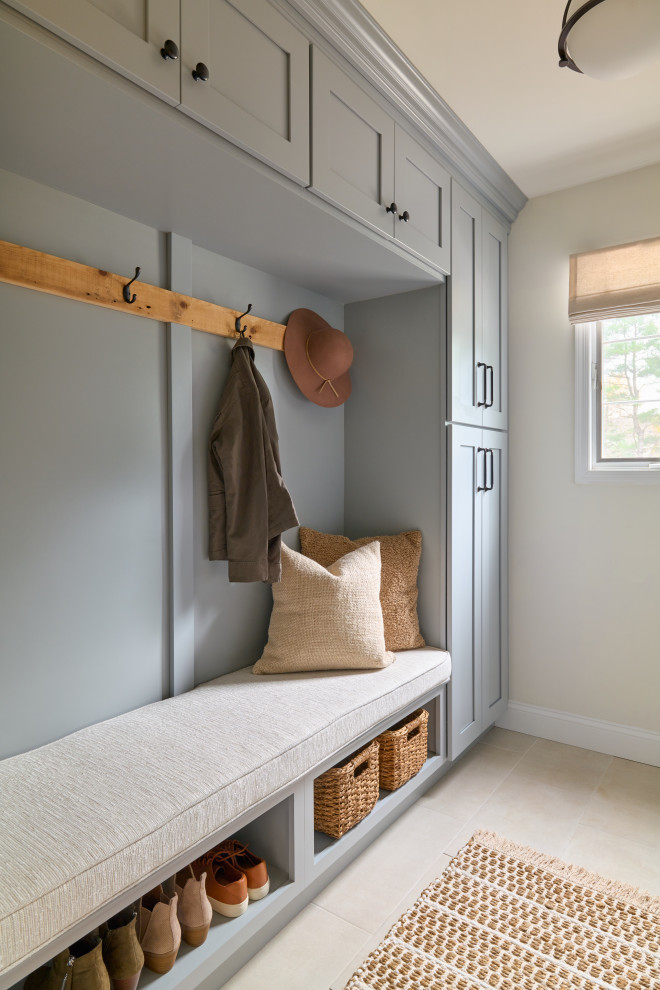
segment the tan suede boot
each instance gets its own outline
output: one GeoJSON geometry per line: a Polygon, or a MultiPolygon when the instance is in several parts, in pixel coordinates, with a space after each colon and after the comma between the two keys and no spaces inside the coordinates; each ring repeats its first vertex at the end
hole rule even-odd
{"type": "Polygon", "coordinates": [[[110,980],[102,958],[102,942],[97,936],[87,936],[56,956],[50,965],[41,967],[25,980],[25,990],[110,990],[110,980]]]}
{"type": "Polygon", "coordinates": [[[137,928],[137,909],[131,906],[110,919],[106,924],[103,939],[102,956],[109,975],[113,990],[135,990],[144,964],[144,954],[139,942],[137,928]]]}
{"type": "Polygon", "coordinates": [[[202,873],[198,880],[189,864],[176,874],[175,882],[178,899],[178,906],[177,911],[183,938],[190,945],[195,947],[204,943],[209,930],[213,911],[205,888],[206,874],[202,873]]]}
{"type": "Polygon", "coordinates": [[[160,885],[142,898],[140,921],[140,941],[144,956],[145,965],[156,973],[162,974],[168,972],[174,964],[181,942],[181,928],[177,916],[178,896],[167,897],[160,885]]]}

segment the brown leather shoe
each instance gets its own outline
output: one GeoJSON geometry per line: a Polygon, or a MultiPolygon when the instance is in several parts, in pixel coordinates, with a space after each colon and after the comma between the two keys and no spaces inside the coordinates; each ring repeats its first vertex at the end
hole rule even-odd
{"type": "Polygon", "coordinates": [[[233,863],[231,854],[221,851],[211,850],[208,854],[191,864],[194,874],[199,879],[206,871],[206,891],[213,910],[226,917],[232,918],[240,916],[247,909],[249,901],[246,877],[233,863]]]}
{"type": "Polygon", "coordinates": [[[214,852],[220,852],[229,854],[233,865],[245,875],[247,883],[248,896],[250,900],[258,900],[268,895],[270,883],[265,860],[252,853],[245,844],[235,839],[227,839],[216,846],[214,852]]]}

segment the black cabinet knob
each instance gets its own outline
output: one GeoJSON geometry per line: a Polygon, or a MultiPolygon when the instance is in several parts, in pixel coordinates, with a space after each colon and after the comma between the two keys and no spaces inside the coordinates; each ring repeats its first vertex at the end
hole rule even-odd
{"type": "Polygon", "coordinates": [[[194,80],[199,81],[205,82],[209,80],[210,76],[209,70],[207,66],[202,62],[198,62],[195,69],[192,72],[192,76],[194,80]]]}
{"type": "Polygon", "coordinates": [[[395,202],[393,202],[390,204],[391,205],[386,207],[386,212],[395,214],[399,211],[395,202]]]}
{"type": "Polygon", "coordinates": [[[399,220],[403,222],[408,222],[410,218],[409,212],[407,210],[402,213],[398,217],[399,220]]]}
{"type": "Polygon", "coordinates": [[[164,60],[177,60],[179,56],[179,50],[177,45],[173,40],[169,39],[164,42],[163,48],[161,48],[160,53],[164,60]]]}

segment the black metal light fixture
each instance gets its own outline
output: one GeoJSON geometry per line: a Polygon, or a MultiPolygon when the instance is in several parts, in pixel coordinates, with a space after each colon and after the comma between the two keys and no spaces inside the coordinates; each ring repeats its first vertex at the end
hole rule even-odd
{"type": "Polygon", "coordinates": [[[598,79],[616,79],[636,74],[660,57],[660,0],[585,0],[581,3],[568,0],[564,13],[558,45],[559,65],[598,79]]]}

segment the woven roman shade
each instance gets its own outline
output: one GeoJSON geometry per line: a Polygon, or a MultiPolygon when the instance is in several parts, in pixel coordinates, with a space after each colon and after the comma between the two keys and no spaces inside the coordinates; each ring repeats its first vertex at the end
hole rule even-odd
{"type": "Polygon", "coordinates": [[[573,255],[570,258],[569,321],[574,324],[592,322],[598,320],[660,311],[660,237],[573,255]]]}

